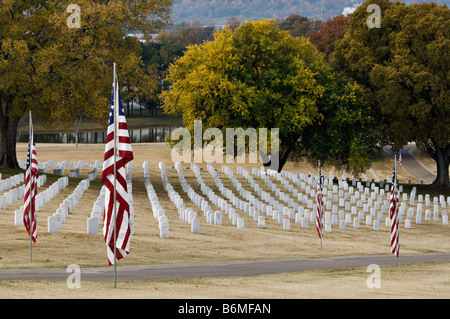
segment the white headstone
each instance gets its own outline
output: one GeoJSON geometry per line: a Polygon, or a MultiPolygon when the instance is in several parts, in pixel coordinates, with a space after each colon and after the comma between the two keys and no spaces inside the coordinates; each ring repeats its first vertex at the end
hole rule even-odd
{"type": "Polygon", "coordinates": [[[222,212],[220,211],[215,211],[214,216],[214,224],[220,226],[222,226],[222,212]]]}
{"type": "Polygon", "coordinates": [[[237,225],[237,219],[239,218],[239,214],[238,214],[234,212],[232,215],[232,225],[235,226],[237,225]]]}
{"type": "Polygon", "coordinates": [[[425,212],[425,220],[427,221],[431,220],[431,211],[427,209],[425,212]]]}
{"type": "Polygon", "coordinates": [[[87,234],[89,234],[96,235],[98,231],[99,219],[95,216],[91,216],[91,217],[87,219],[87,234]]]}
{"type": "Polygon", "coordinates": [[[416,224],[421,224],[422,216],[422,214],[416,214],[416,221],[415,219],[416,224]]]}
{"type": "Polygon", "coordinates": [[[17,225],[24,225],[23,222],[23,212],[20,208],[19,210],[16,210],[15,213],[14,224],[17,225]]]}
{"type": "Polygon", "coordinates": [[[373,230],[375,231],[379,231],[379,222],[378,220],[374,220],[373,223],[373,230]]]}
{"type": "Polygon", "coordinates": [[[331,224],[336,226],[337,224],[338,226],[338,215],[334,214],[332,214],[331,220],[331,224]]]}
{"type": "Polygon", "coordinates": [[[261,228],[265,228],[265,217],[263,216],[259,216],[258,219],[258,227],[261,228]]]}
{"type": "Polygon", "coordinates": [[[411,219],[406,219],[405,222],[405,227],[406,229],[410,229],[411,227],[411,219]]]}
{"type": "Polygon", "coordinates": [[[283,230],[288,231],[290,231],[290,220],[289,218],[285,218],[283,221],[283,230]]]}
{"type": "Polygon", "coordinates": [[[243,229],[244,227],[244,218],[237,218],[236,225],[238,229],[243,229]]]}
{"type": "Polygon", "coordinates": [[[365,222],[367,226],[368,224],[368,226],[372,225],[372,217],[371,215],[367,215],[366,218],[365,222]]]}
{"type": "Polygon", "coordinates": [[[201,219],[195,218],[191,220],[191,232],[194,233],[200,233],[200,220],[201,219]]]}
{"type": "Polygon", "coordinates": [[[282,225],[283,224],[284,216],[283,214],[278,214],[277,219],[278,224],[282,225]]]}
{"type": "Polygon", "coordinates": [[[48,232],[51,233],[57,233],[59,228],[58,226],[58,222],[55,216],[50,216],[47,218],[48,222],[48,232]]]}
{"type": "Polygon", "coordinates": [[[352,217],[350,213],[346,213],[348,214],[345,214],[345,222],[349,224],[350,222],[351,224],[352,217]]]}
{"type": "Polygon", "coordinates": [[[359,224],[360,220],[358,217],[355,217],[353,220],[353,227],[355,228],[359,228],[359,224]]]}
{"type": "Polygon", "coordinates": [[[169,226],[168,222],[164,221],[160,224],[160,238],[169,238],[169,226]]]}
{"type": "Polygon", "coordinates": [[[385,223],[386,227],[390,227],[391,225],[391,221],[390,217],[386,217],[385,223]]]}
{"type": "Polygon", "coordinates": [[[306,216],[302,218],[302,228],[308,228],[308,219],[306,216]]]}

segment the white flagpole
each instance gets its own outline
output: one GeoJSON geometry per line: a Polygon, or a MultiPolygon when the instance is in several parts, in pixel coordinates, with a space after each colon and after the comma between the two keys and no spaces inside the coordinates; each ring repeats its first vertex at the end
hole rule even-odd
{"type": "MultiPolygon", "coordinates": [[[[321,225],[322,225],[320,240],[320,248],[322,251],[322,245],[323,229],[323,223],[321,214],[319,216],[321,225]]],[[[318,161],[319,173],[319,186],[321,192],[320,184],[321,182],[321,175],[320,164],[320,160],[318,161]]],[[[319,203],[316,203],[316,208],[318,204],[319,203]]],[[[321,213],[321,209],[320,208],[320,213],[321,213]]],[[[316,213],[317,215],[317,212],[316,213]]],[[[316,217],[317,219],[317,216],[316,217]]]]}
{"type": "Polygon", "coordinates": [[[116,276],[116,165],[117,143],[117,134],[118,112],[118,105],[119,105],[118,101],[117,82],[116,67],[116,63],[113,64],[114,74],[114,81],[113,79],[114,87],[114,202],[113,215],[114,237],[114,288],[116,288],[116,281],[117,283],[116,276]]]}
{"type": "Polygon", "coordinates": [[[32,144],[34,141],[34,136],[32,139],[32,118],[31,111],[29,111],[29,150],[28,148],[29,163],[30,165],[28,169],[30,170],[29,176],[30,176],[29,184],[30,186],[30,196],[29,194],[30,203],[29,208],[30,206],[29,213],[29,219],[30,241],[30,263],[32,263],[32,236],[33,230],[32,232],[33,227],[32,222],[32,214],[33,206],[32,208],[33,198],[33,187],[32,160],[32,144]]]}
{"type": "MultiPolygon", "coordinates": [[[[398,222],[397,224],[398,216],[398,209],[397,190],[397,178],[396,163],[397,163],[396,159],[396,155],[394,155],[394,195],[393,193],[395,204],[395,214],[394,216],[396,224],[396,230],[398,233],[398,222]]],[[[398,252],[397,250],[396,257],[396,267],[398,267],[398,252]]],[[[397,247],[399,238],[397,236],[397,247]]],[[[397,249],[398,251],[398,246],[397,249]]]]}

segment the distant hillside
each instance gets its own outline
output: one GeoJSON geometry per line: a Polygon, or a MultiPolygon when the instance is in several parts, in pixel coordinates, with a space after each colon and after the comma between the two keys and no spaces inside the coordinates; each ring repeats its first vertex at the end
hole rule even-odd
{"type": "MultiPolygon", "coordinates": [[[[197,20],[204,24],[226,24],[227,18],[236,17],[242,22],[249,20],[264,18],[276,18],[280,19],[285,18],[291,14],[298,14],[310,18],[324,21],[335,16],[342,14],[343,10],[354,6],[363,2],[363,0],[260,0],[174,0],[172,17],[173,21],[181,21],[192,22],[197,20]]],[[[428,2],[423,0],[404,0],[405,4],[428,2]]],[[[450,2],[447,0],[435,0],[435,2],[442,5],[450,2]]]]}

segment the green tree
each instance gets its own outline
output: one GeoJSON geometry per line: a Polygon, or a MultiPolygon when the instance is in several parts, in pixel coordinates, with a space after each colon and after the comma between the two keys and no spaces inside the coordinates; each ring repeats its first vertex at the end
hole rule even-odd
{"type": "Polygon", "coordinates": [[[185,46],[193,44],[201,44],[205,41],[209,41],[213,40],[213,35],[216,27],[210,26],[203,26],[200,22],[196,21],[189,25],[184,23],[180,26],[173,30],[165,30],[159,33],[155,40],[155,41],[159,43],[163,43],[178,46],[185,46]]]}
{"type": "Polygon", "coordinates": [[[159,97],[162,91],[169,89],[170,85],[165,79],[168,73],[169,65],[174,62],[175,59],[182,56],[186,47],[178,45],[166,43],[148,42],[141,44],[142,50],[142,54],[141,56],[144,69],[148,71],[149,74],[154,74],[157,79],[157,94],[148,94],[139,96],[139,99],[150,112],[151,116],[155,115],[157,109],[162,105],[159,97]]]}
{"type": "Polygon", "coordinates": [[[189,46],[184,56],[178,59],[169,70],[168,81],[172,83],[172,89],[163,93],[165,112],[172,114],[181,114],[186,128],[193,132],[195,120],[202,120],[203,128],[215,127],[223,130],[227,128],[279,128],[280,154],[271,154],[270,162],[264,164],[280,171],[289,157],[294,159],[305,156],[312,160],[327,160],[334,164],[346,164],[348,168],[357,169],[367,165],[374,148],[370,110],[365,99],[364,90],[356,84],[339,80],[317,49],[305,38],[294,38],[286,31],[281,31],[273,19],[253,22],[246,22],[233,32],[228,28],[215,34],[215,40],[201,45],[189,46]],[[279,166],[272,163],[279,157],[279,166]]]}
{"type": "MultiPolygon", "coordinates": [[[[172,0],[139,1],[75,1],[80,10],[79,25],[72,20],[68,23],[70,13],[66,12],[68,5],[74,1],[32,1],[1,1],[0,6],[0,168],[18,168],[16,153],[16,139],[17,125],[21,117],[29,110],[45,124],[65,123],[67,127],[81,116],[106,121],[112,80],[112,63],[116,62],[118,66],[118,75],[122,87],[139,85],[145,91],[154,84],[152,78],[136,73],[139,69],[140,46],[136,39],[125,37],[127,32],[134,31],[149,34],[161,26],[168,19],[172,0]]],[[[124,93],[137,94],[124,91],[124,93]]]]}
{"type": "Polygon", "coordinates": [[[407,142],[416,142],[419,149],[426,152],[437,162],[437,177],[432,186],[450,188],[449,175],[450,153],[450,93],[449,89],[450,41],[450,12],[447,6],[439,6],[434,3],[427,3],[407,5],[399,2],[394,3],[384,0],[371,1],[364,2],[352,15],[350,21],[350,30],[337,47],[335,55],[338,67],[371,91],[372,101],[385,132],[387,142],[395,148],[400,150],[407,142]],[[366,10],[367,6],[373,3],[379,4],[382,13],[381,28],[369,29],[365,23],[369,14],[366,10]]]}
{"type": "Polygon", "coordinates": [[[297,37],[305,37],[308,32],[318,31],[322,22],[318,20],[310,20],[306,17],[301,16],[297,14],[291,14],[284,20],[280,21],[280,29],[283,30],[288,31],[292,36],[297,37]]]}

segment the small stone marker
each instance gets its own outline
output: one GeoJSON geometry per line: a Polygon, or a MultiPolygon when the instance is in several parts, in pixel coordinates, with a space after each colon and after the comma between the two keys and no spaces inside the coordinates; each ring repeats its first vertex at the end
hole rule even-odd
{"type": "Polygon", "coordinates": [[[160,223],[160,238],[169,238],[169,226],[168,222],[164,221],[160,223]]]}
{"type": "Polygon", "coordinates": [[[194,233],[200,233],[200,220],[201,219],[195,218],[191,220],[191,232],[194,233]]]}
{"type": "Polygon", "coordinates": [[[258,227],[264,229],[265,227],[265,217],[263,216],[259,216],[258,219],[258,227]]]}
{"type": "Polygon", "coordinates": [[[238,229],[244,229],[244,218],[237,218],[236,225],[238,229]]]}
{"type": "Polygon", "coordinates": [[[285,218],[283,221],[283,230],[288,231],[290,231],[290,220],[289,218],[285,218]]]}

